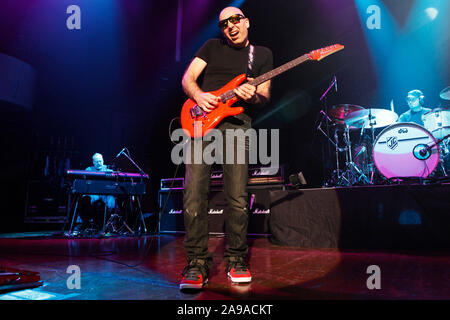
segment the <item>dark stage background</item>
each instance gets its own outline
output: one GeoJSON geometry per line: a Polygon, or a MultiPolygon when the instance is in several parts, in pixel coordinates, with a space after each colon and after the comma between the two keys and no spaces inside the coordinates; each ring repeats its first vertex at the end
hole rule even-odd
{"type": "MultiPolygon", "coordinates": [[[[338,82],[338,92],[331,91],[326,102],[328,106],[342,103],[350,103],[369,108],[389,108],[393,98],[398,115],[408,109],[404,99],[408,90],[420,89],[425,93],[427,106],[434,108],[443,105],[438,93],[450,83],[448,1],[392,0],[388,1],[332,0],[299,1],[143,0],[80,1],[76,0],[2,0],[0,12],[0,53],[19,59],[35,69],[32,103],[26,107],[0,99],[1,125],[0,175],[1,179],[0,231],[24,230],[23,222],[27,181],[60,171],[65,166],[83,170],[90,164],[93,152],[101,152],[109,165],[117,153],[126,145],[133,158],[151,177],[149,192],[144,204],[145,212],[157,212],[157,194],[160,178],[173,177],[176,167],[171,163],[170,152],[173,145],[168,134],[170,120],[177,117],[186,98],[181,88],[181,77],[196,50],[209,38],[220,36],[216,23],[220,10],[229,5],[239,6],[250,19],[250,39],[252,43],[269,47],[274,52],[274,65],[278,66],[307,52],[336,43],[346,45],[344,50],[319,62],[309,62],[273,80],[272,100],[255,121],[255,128],[280,128],[280,162],[286,165],[287,174],[302,171],[310,186],[321,186],[333,166],[324,162],[324,152],[328,147],[316,129],[319,112],[325,105],[318,100],[336,75],[338,82]],[[81,29],[69,30],[65,23],[72,13],[65,12],[70,5],[78,5],[81,10],[81,29]],[[381,29],[369,29],[366,24],[371,15],[366,10],[372,3],[381,7],[381,29]],[[438,9],[437,17],[434,11],[423,11],[431,7],[438,9]]],[[[133,168],[121,157],[119,165],[127,171],[133,168]]],[[[185,169],[181,166],[176,175],[182,177],[185,169]]]]}

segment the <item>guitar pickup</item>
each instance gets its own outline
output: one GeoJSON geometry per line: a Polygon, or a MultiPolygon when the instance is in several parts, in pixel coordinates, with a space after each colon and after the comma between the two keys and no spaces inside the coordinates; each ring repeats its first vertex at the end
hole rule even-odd
{"type": "Polygon", "coordinates": [[[207,114],[203,111],[203,109],[197,105],[193,106],[195,107],[190,108],[190,112],[191,118],[194,118],[203,117],[207,114]]]}

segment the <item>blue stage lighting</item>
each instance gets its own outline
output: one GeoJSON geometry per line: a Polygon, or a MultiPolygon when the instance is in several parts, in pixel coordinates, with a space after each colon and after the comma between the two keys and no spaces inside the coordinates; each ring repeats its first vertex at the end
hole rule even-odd
{"type": "Polygon", "coordinates": [[[417,212],[413,210],[405,210],[400,213],[398,220],[398,221],[400,225],[410,225],[408,226],[415,225],[421,225],[422,223],[421,215],[417,212]]]}
{"type": "Polygon", "coordinates": [[[428,17],[432,20],[433,20],[438,16],[439,12],[436,8],[430,7],[431,8],[427,8],[425,11],[428,17]]]}

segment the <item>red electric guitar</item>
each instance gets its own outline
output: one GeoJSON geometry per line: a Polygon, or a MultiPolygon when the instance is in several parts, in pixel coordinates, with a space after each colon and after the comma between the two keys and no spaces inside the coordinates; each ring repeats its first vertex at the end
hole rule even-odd
{"type": "MultiPolygon", "coordinates": [[[[220,97],[219,105],[212,111],[208,113],[203,110],[194,100],[188,99],[184,104],[181,111],[181,123],[185,133],[191,137],[202,137],[210,130],[217,126],[225,117],[233,116],[241,113],[245,110],[241,107],[230,107],[239,100],[233,90],[243,83],[246,79],[246,74],[241,74],[229,82],[219,90],[209,92],[212,94],[220,97]]],[[[344,45],[337,44],[313,51],[297,58],[250,81],[249,84],[256,86],[267,81],[284,72],[308,60],[315,60],[319,61],[328,56],[343,49],[344,45]]]]}

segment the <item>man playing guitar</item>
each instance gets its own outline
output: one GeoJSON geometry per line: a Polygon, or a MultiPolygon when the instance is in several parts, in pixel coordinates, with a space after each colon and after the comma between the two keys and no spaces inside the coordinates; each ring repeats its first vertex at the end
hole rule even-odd
{"type": "MultiPolygon", "coordinates": [[[[246,74],[249,80],[271,70],[273,66],[272,52],[266,47],[249,45],[248,32],[250,22],[239,8],[227,7],[220,12],[219,25],[224,39],[210,39],[198,50],[182,78],[182,87],[186,94],[207,114],[219,106],[220,98],[208,92],[219,89],[240,74],[246,74]]],[[[208,250],[208,200],[211,166],[205,163],[197,164],[192,161],[186,165],[184,196],[184,220],[186,232],[184,246],[188,262],[183,272],[183,278],[180,284],[180,289],[201,289],[208,280],[208,274],[212,264],[212,254],[208,250]]],[[[251,274],[246,260],[248,251],[247,240],[248,213],[246,187],[248,180],[248,155],[244,165],[236,162],[223,164],[224,193],[227,203],[226,222],[227,244],[224,256],[227,265],[226,271],[232,282],[251,282],[251,274]]],[[[232,90],[240,100],[234,104],[244,108],[244,112],[235,116],[225,118],[216,128],[223,133],[228,129],[247,129],[251,127],[252,116],[256,108],[265,104],[270,100],[270,80],[255,86],[245,83],[232,90]]],[[[235,156],[238,148],[244,148],[248,154],[248,144],[237,143],[235,147],[235,156]]],[[[227,139],[223,139],[225,152],[227,139]]],[[[189,147],[193,150],[194,138],[189,147]]],[[[203,148],[208,144],[203,140],[203,148]]]]}

